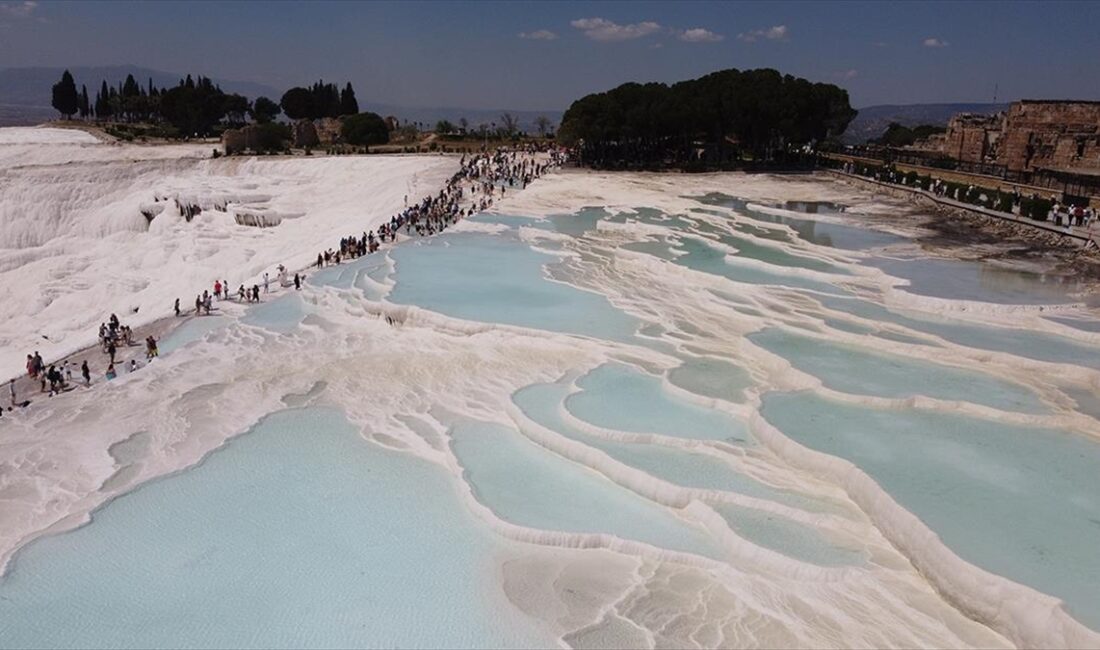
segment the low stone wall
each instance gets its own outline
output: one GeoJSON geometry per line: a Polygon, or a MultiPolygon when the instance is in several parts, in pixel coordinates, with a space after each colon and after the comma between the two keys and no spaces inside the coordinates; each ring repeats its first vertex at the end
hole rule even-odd
{"type": "MultiPolygon", "coordinates": [[[[1041,197],[1061,201],[1063,192],[1052,189],[1007,181],[997,177],[912,164],[898,162],[891,165],[903,174],[913,170],[920,175],[927,175],[945,181],[966,184],[971,184],[977,187],[990,190],[998,190],[1010,193],[1015,189],[1025,196],[1035,194],[1041,197]]],[[[880,166],[884,164],[882,160],[842,154],[827,154],[831,158],[844,161],[860,162],[864,164],[880,166]]],[[[1091,197],[1091,204],[1100,204],[1100,197],[1091,197]]]]}
{"type": "Polygon", "coordinates": [[[1006,227],[1005,234],[1040,241],[1047,245],[1056,246],[1068,243],[1077,246],[1086,245],[1091,237],[1084,228],[1060,227],[1048,222],[1041,222],[964,203],[938,196],[920,189],[883,182],[872,179],[835,170],[827,170],[827,172],[845,180],[861,183],[877,192],[883,192],[891,196],[908,199],[939,210],[953,210],[959,215],[1006,227]]]}

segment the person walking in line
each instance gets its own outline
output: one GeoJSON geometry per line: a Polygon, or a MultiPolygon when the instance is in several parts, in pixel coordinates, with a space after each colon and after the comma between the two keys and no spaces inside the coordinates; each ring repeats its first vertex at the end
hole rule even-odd
{"type": "Polygon", "coordinates": [[[300,277],[298,273],[295,273],[294,280],[294,285],[296,290],[300,290],[301,288],[301,281],[300,277]]]}
{"type": "Polygon", "coordinates": [[[110,363],[113,365],[115,362],[115,357],[117,350],[116,346],[113,340],[108,343],[107,352],[110,356],[110,363]]]}
{"type": "Polygon", "coordinates": [[[265,272],[263,277],[264,277],[263,281],[264,293],[269,293],[269,276],[267,272],[265,272]]]}
{"type": "Polygon", "coordinates": [[[178,296],[175,300],[174,304],[174,308],[175,316],[179,317],[181,313],[180,310],[180,302],[178,296]]]}
{"type": "Polygon", "coordinates": [[[81,373],[84,380],[85,387],[90,386],[90,370],[88,365],[87,360],[83,360],[81,368],[81,373]]]}
{"type": "Polygon", "coordinates": [[[9,380],[9,384],[10,400],[12,406],[15,406],[16,402],[16,394],[15,379],[13,378],[9,380]]]}

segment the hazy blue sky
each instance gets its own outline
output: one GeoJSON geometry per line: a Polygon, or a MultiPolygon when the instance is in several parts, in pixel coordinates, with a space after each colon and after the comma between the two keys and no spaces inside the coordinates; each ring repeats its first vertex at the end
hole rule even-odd
{"type": "Polygon", "coordinates": [[[833,82],[849,89],[854,107],[885,103],[991,101],[997,84],[999,100],[1029,97],[1100,99],[1100,3],[796,2],[743,3],[631,2],[598,3],[466,2],[381,3],[331,2],[68,2],[0,0],[0,67],[133,64],[174,72],[194,72],[227,79],[258,81],[281,89],[316,79],[353,82],[361,99],[413,106],[456,106],[476,108],[563,109],[577,97],[631,80],[674,81],[725,68],[771,67],[813,80],[833,82]]]}

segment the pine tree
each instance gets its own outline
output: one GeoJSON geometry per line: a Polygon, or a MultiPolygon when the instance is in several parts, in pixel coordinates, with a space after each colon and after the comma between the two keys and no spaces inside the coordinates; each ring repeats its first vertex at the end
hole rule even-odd
{"type": "Polygon", "coordinates": [[[341,115],[354,115],[359,113],[359,108],[352,85],[348,82],[345,87],[340,96],[341,115]]]}
{"type": "Polygon", "coordinates": [[[63,73],[61,80],[52,87],[52,106],[68,119],[71,119],[72,115],[78,111],[79,105],[79,99],[74,80],[70,72],[66,69],[63,73]]]}

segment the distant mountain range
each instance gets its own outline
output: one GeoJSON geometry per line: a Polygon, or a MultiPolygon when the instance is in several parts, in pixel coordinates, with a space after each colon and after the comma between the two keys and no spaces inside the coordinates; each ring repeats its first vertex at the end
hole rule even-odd
{"type": "Polygon", "coordinates": [[[951,117],[959,113],[970,113],[991,114],[1008,109],[1009,103],[938,103],[934,104],[878,105],[858,109],[858,113],[841,138],[846,144],[861,144],[872,138],[880,137],[892,121],[905,126],[911,127],[923,124],[945,126],[951,117]]]}
{"type": "MultiPolygon", "coordinates": [[[[47,67],[0,69],[0,126],[31,125],[58,118],[57,112],[50,106],[52,85],[60,79],[63,69],[47,67]]],[[[361,108],[387,116],[393,115],[403,120],[433,125],[439,120],[448,120],[456,124],[465,117],[472,129],[480,124],[501,123],[500,115],[506,111],[517,117],[521,129],[533,132],[535,119],[543,114],[556,126],[560,121],[563,111],[510,111],[506,109],[471,109],[447,107],[411,107],[372,102],[362,102],[361,108]]],[[[78,87],[84,84],[93,98],[103,80],[115,87],[131,73],[144,88],[150,78],[157,87],[175,86],[184,75],[134,66],[69,67],[78,87]]],[[[226,80],[211,77],[224,91],[242,94],[252,99],[265,96],[278,101],[285,91],[254,82],[226,80]]]]}

